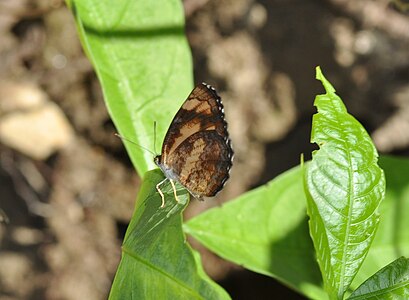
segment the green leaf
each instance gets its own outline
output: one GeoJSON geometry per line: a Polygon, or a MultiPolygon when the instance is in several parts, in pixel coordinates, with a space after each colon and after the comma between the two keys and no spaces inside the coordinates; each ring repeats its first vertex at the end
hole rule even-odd
{"type": "MultiPolygon", "coordinates": [[[[83,46],[95,69],[100,81],[108,110],[120,134],[144,147],[154,151],[154,138],[153,133],[154,121],[158,123],[157,140],[161,141],[174,115],[193,87],[191,54],[184,32],[184,14],[182,5],[179,0],[157,0],[153,1],[133,0],[118,0],[114,2],[107,0],[66,0],[73,12],[83,46]]],[[[127,150],[134,165],[141,176],[148,170],[156,167],[153,161],[151,153],[139,147],[125,143],[127,150]]]]}
{"type": "Polygon", "coordinates": [[[385,194],[385,180],[383,172],[377,165],[377,152],[368,134],[359,122],[348,113],[341,99],[335,94],[335,90],[322,74],[321,70],[317,67],[317,77],[323,84],[327,94],[317,96],[314,104],[319,111],[313,117],[311,141],[317,143],[320,149],[314,153],[312,162],[308,165],[306,173],[307,206],[310,219],[310,231],[317,254],[318,261],[324,281],[324,286],[331,299],[342,299],[345,293],[362,264],[372,242],[379,222],[379,216],[377,209],[385,194]]]}
{"type": "Polygon", "coordinates": [[[352,287],[355,288],[381,268],[401,256],[409,257],[409,180],[408,176],[409,172],[409,159],[400,158],[388,156],[381,156],[379,162],[380,166],[384,169],[387,183],[385,200],[381,203],[380,208],[381,218],[378,230],[367,257],[353,282],[352,287]]]}
{"type": "Polygon", "coordinates": [[[110,299],[230,299],[226,292],[210,280],[201,268],[199,256],[193,253],[190,247],[186,242],[182,229],[182,218],[181,214],[188,202],[188,194],[179,184],[178,195],[180,203],[176,202],[170,184],[160,186],[166,197],[165,208],[160,208],[161,198],[155,187],[157,183],[163,179],[162,173],[158,169],[147,173],[144,179],[139,195],[136,208],[130,224],[127,230],[122,249],[122,258],[116,274],[110,295],[110,299]]]}
{"type": "Polygon", "coordinates": [[[350,300],[367,299],[409,299],[409,259],[402,257],[396,260],[382,269],[380,270],[366,281],[351,295],[350,300]]]}
{"type": "MultiPolygon", "coordinates": [[[[261,187],[246,194],[220,208],[214,209],[189,221],[185,226],[185,231],[189,232],[196,238],[219,255],[229,260],[245,266],[251,270],[277,278],[296,289],[301,293],[313,299],[325,299],[324,293],[307,291],[305,287],[308,282],[319,283],[319,275],[312,271],[310,278],[307,274],[304,283],[298,285],[276,271],[267,263],[260,267],[261,263],[253,263],[254,259],[260,257],[250,244],[246,245],[249,254],[236,258],[235,248],[230,250],[230,240],[227,236],[221,240],[224,234],[234,230],[242,231],[244,237],[252,234],[247,232],[254,231],[254,227],[259,226],[248,223],[237,222],[237,216],[240,212],[244,216],[240,219],[250,221],[258,217],[258,208],[264,211],[263,205],[257,201],[271,201],[270,196],[264,197],[266,188],[279,195],[275,207],[279,208],[287,203],[289,207],[287,214],[291,216],[294,206],[305,211],[305,199],[302,186],[298,181],[302,175],[301,171],[290,170],[295,173],[291,176],[286,173],[272,181],[267,187],[261,187]],[[287,194],[280,192],[281,188],[276,187],[282,185],[287,185],[288,190],[295,195],[290,199],[281,197],[287,194]],[[213,234],[221,237],[216,242],[212,241],[213,234]],[[243,207],[237,204],[232,205],[237,201],[243,201],[243,207]],[[251,208],[244,206],[247,201],[251,208]],[[292,184],[287,180],[295,180],[292,184]],[[248,200],[238,200],[243,198],[248,200]]],[[[384,170],[387,181],[386,198],[382,201],[379,209],[382,216],[377,233],[366,259],[354,281],[352,286],[356,287],[381,268],[401,255],[409,256],[409,200],[409,159],[381,156],[379,163],[384,170]]],[[[298,264],[298,259],[293,260],[292,256],[284,255],[276,260],[281,260],[283,264],[293,264],[294,269],[298,264]]],[[[299,264],[302,270],[309,269],[306,265],[313,265],[314,256],[309,255],[305,256],[306,261],[299,264]]],[[[292,221],[303,223],[297,226],[302,232],[302,227],[308,225],[303,214],[297,214],[299,218],[292,221]]],[[[285,224],[279,226],[281,234],[285,235],[287,231],[285,224]]],[[[288,241],[295,238],[294,243],[298,245],[297,236],[289,233],[288,241]]],[[[264,222],[264,218],[260,218],[260,225],[264,222]]]]}
{"type": "Polygon", "coordinates": [[[303,187],[303,170],[299,166],[284,173],[266,185],[253,190],[226,204],[221,207],[212,209],[192,219],[184,224],[184,230],[221,257],[236,263],[256,272],[276,278],[285,284],[311,298],[318,299],[325,299],[326,295],[321,288],[321,278],[315,258],[312,242],[308,234],[305,199],[303,187]]]}

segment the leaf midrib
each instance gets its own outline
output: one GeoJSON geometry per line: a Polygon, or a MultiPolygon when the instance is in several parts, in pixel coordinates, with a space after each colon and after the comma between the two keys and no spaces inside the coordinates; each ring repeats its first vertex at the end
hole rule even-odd
{"type": "Polygon", "coordinates": [[[409,280],[407,280],[405,281],[397,284],[393,284],[393,286],[391,287],[384,288],[379,290],[362,295],[353,297],[350,297],[349,300],[353,300],[366,299],[369,297],[374,296],[376,297],[377,296],[392,292],[393,291],[401,288],[407,286],[405,285],[409,285],[409,280]]]}
{"type": "MultiPolygon", "coordinates": [[[[348,172],[350,183],[350,192],[348,197],[349,199],[349,206],[347,222],[346,232],[344,240],[343,255],[342,259],[340,283],[341,290],[338,291],[338,296],[341,300],[345,291],[344,286],[344,282],[346,266],[346,258],[349,236],[351,225],[352,220],[351,219],[353,207],[353,197],[354,193],[353,176],[354,171],[352,171],[352,159],[351,159],[349,143],[345,141],[345,145],[347,149],[348,162],[349,164],[348,172]]],[[[344,122],[340,121],[343,128],[344,126],[344,122]]],[[[339,116],[337,112],[337,117],[339,116]]]]}
{"type": "Polygon", "coordinates": [[[134,259],[145,265],[155,271],[166,277],[177,284],[182,287],[198,299],[203,299],[195,290],[183,283],[183,282],[172,276],[168,273],[164,271],[156,266],[143,259],[138,255],[129,250],[125,247],[123,245],[122,250],[122,252],[126,255],[128,255],[134,259]]]}

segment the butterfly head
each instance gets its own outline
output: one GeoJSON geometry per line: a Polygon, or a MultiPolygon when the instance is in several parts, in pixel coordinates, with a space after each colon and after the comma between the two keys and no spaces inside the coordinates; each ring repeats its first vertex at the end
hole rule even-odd
{"type": "Polygon", "coordinates": [[[160,166],[161,162],[161,155],[157,155],[154,157],[154,161],[156,165],[160,166]]]}

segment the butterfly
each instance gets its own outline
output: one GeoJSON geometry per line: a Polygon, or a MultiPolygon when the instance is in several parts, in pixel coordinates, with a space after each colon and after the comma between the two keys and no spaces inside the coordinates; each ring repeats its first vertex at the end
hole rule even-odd
{"type": "Polygon", "coordinates": [[[203,82],[194,88],[173,119],[165,136],[161,153],[155,157],[154,161],[164,174],[166,178],[155,186],[162,199],[161,207],[165,206],[164,194],[159,188],[167,179],[171,183],[175,199],[179,202],[174,181],[179,182],[190,194],[199,199],[215,196],[223,187],[229,176],[234,153],[232,148],[227,129],[227,124],[224,118],[224,109],[221,99],[213,87],[203,82]]]}

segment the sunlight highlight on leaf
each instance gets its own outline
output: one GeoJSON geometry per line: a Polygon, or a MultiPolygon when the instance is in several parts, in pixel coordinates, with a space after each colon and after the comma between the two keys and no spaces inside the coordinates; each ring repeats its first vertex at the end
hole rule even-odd
{"type": "Polygon", "coordinates": [[[394,261],[400,256],[409,257],[409,179],[407,175],[409,174],[409,159],[401,157],[381,156],[379,160],[380,167],[384,170],[387,184],[386,189],[385,200],[381,202],[380,208],[381,218],[374,241],[371,245],[369,252],[351,287],[356,288],[371,276],[386,265],[394,261]]]}
{"type": "MultiPolygon", "coordinates": [[[[184,16],[182,4],[179,0],[136,1],[124,0],[116,0],[114,6],[111,0],[69,0],[67,2],[73,12],[83,46],[95,69],[99,79],[109,113],[119,133],[138,144],[153,151],[154,138],[153,133],[154,122],[157,121],[157,144],[160,144],[174,115],[193,87],[193,75],[190,49],[184,33],[184,16]]],[[[143,176],[146,171],[156,167],[151,153],[129,143],[125,144],[131,159],[140,176],[143,176]]]]}
{"type": "Polygon", "coordinates": [[[353,300],[361,300],[365,299],[367,300],[374,299],[372,300],[381,299],[387,300],[400,299],[409,299],[409,259],[401,257],[380,270],[361,285],[348,299],[353,300]]]}
{"type": "Polygon", "coordinates": [[[165,208],[160,208],[161,198],[156,190],[156,184],[163,179],[163,174],[158,170],[154,170],[147,173],[144,179],[138,199],[136,208],[124,240],[122,257],[110,293],[110,299],[230,299],[227,293],[219,286],[208,278],[202,269],[199,256],[193,252],[189,245],[185,241],[185,237],[182,231],[182,218],[181,214],[187,205],[189,195],[179,184],[178,195],[181,202],[176,202],[170,184],[164,185],[162,189],[166,197],[165,208]]]}
{"type": "Polygon", "coordinates": [[[310,218],[310,233],[313,239],[321,271],[323,275],[325,288],[331,299],[342,299],[361,265],[373,240],[379,220],[378,207],[385,194],[385,180],[383,172],[377,164],[378,154],[368,134],[359,122],[351,115],[347,111],[341,99],[335,94],[335,90],[317,67],[317,77],[323,84],[327,94],[317,96],[314,105],[318,108],[318,113],[314,115],[312,128],[311,141],[318,144],[320,149],[314,152],[312,162],[308,165],[306,175],[307,205],[310,218]]]}
{"type": "Polygon", "coordinates": [[[313,246],[308,235],[308,228],[306,216],[306,204],[303,187],[303,169],[298,166],[285,172],[267,184],[244,194],[233,201],[227,203],[221,207],[214,208],[188,221],[184,226],[185,231],[221,257],[240,265],[248,269],[277,279],[286,285],[313,299],[321,299],[325,298],[319,271],[315,258],[313,246]]]}

